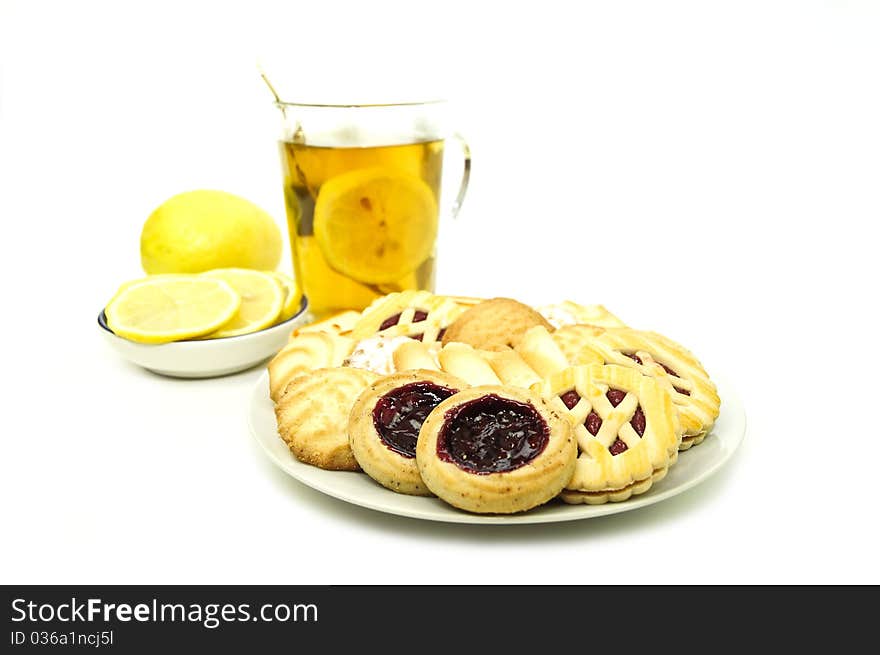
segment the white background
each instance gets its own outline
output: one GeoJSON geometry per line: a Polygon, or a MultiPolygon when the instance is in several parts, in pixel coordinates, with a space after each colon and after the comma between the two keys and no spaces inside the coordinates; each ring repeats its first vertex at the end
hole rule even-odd
{"type": "Polygon", "coordinates": [[[7,583],[409,583],[879,582],[877,522],[880,433],[878,426],[877,224],[880,204],[880,2],[810,2],[401,3],[369,2],[210,3],[0,2],[0,216],[2,223],[3,334],[0,581],[7,583]],[[376,513],[324,497],[275,470],[246,431],[246,403],[261,369],[210,381],[179,381],[151,375],[120,360],[101,340],[94,317],[120,282],[140,275],[138,241],[145,216],[171,194],[194,188],[219,188],[249,197],[284,223],[274,108],[256,73],[256,57],[271,50],[312,93],[362,87],[420,92],[433,86],[456,101],[475,156],[470,195],[445,247],[438,290],[473,295],[509,295],[536,302],[566,298],[605,304],[631,324],[665,332],[698,352],[709,371],[727,379],[745,401],[750,429],[741,450],[720,474],[693,490],[645,510],[576,523],[505,528],[433,524],[376,513]]]}

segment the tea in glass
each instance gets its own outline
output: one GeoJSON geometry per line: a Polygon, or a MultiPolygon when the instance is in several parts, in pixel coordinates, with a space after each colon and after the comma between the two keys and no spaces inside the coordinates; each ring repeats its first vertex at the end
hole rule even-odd
{"type": "Polygon", "coordinates": [[[380,295],[409,289],[434,289],[435,267],[444,143],[442,138],[387,145],[347,146],[308,143],[298,132],[280,143],[281,149],[287,219],[295,275],[308,299],[311,310],[317,317],[347,309],[362,309],[380,295]]]}

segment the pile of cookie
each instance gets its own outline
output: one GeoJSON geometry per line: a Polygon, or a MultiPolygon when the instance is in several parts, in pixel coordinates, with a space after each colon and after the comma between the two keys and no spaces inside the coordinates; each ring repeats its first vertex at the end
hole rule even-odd
{"type": "Polygon", "coordinates": [[[648,490],[677,461],[678,453],[702,442],[718,417],[720,401],[713,383],[693,353],[660,334],[630,328],[601,305],[582,305],[569,301],[535,308],[509,298],[481,299],[435,295],[425,291],[406,291],[382,296],[362,312],[349,311],[298,329],[269,364],[270,395],[274,403],[279,435],[299,460],[328,470],[363,471],[378,483],[398,493],[438,497],[456,507],[470,512],[506,514],[525,511],[556,498],[568,503],[597,504],[622,501],[648,490]]]}

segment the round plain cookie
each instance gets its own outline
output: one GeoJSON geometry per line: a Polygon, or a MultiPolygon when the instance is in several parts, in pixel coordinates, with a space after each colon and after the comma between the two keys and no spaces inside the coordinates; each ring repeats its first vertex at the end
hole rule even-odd
{"type": "Polygon", "coordinates": [[[396,373],[375,381],[359,395],[350,414],[348,430],[350,447],[361,469],[382,486],[396,492],[411,495],[432,495],[422,480],[415,459],[419,431],[427,415],[442,401],[468,386],[465,382],[443,371],[417,369],[396,373]]]}
{"type": "Polygon", "coordinates": [[[561,492],[574,472],[577,448],[571,425],[563,415],[546,403],[536,394],[521,388],[496,385],[485,385],[463,390],[440,403],[429,415],[421,428],[416,450],[416,459],[421,477],[431,491],[449,504],[469,512],[507,514],[525,511],[543,504],[561,492]]]}
{"type": "Polygon", "coordinates": [[[275,405],[275,411],[279,435],[287,444],[294,456],[301,461],[324,469],[335,470],[360,470],[349,445],[348,432],[349,417],[353,404],[362,391],[380,376],[372,372],[358,368],[340,367],[313,370],[291,381],[275,405]]]}
{"type": "Polygon", "coordinates": [[[270,396],[276,403],[283,394],[288,384],[297,377],[315,369],[341,366],[345,358],[351,353],[354,343],[351,339],[335,334],[322,332],[305,332],[298,335],[292,336],[288,342],[268,363],[268,370],[270,389],[270,396]]]}
{"type": "Polygon", "coordinates": [[[483,350],[500,350],[516,347],[528,329],[540,324],[552,332],[554,328],[542,315],[532,308],[518,301],[508,298],[494,298],[480,303],[468,309],[452,322],[441,339],[444,345],[453,342],[462,342],[483,350]]]}

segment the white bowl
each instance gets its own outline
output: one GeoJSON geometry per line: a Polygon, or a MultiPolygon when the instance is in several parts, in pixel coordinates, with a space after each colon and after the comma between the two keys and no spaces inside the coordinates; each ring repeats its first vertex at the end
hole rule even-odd
{"type": "Polygon", "coordinates": [[[98,317],[99,329],[108,343],[124,358],[146,369],[165,376],[188,378],[203,378],[221,376],[248,369],[273,356],[286,344],[292,331],[308,321],[307,299],[303,297],[299,311],[287,321],[253,333],[238,336],[205,340],[190,340],[159,344],[143,344],[119,337],[108,328],[103,310],[98,317]]]}

